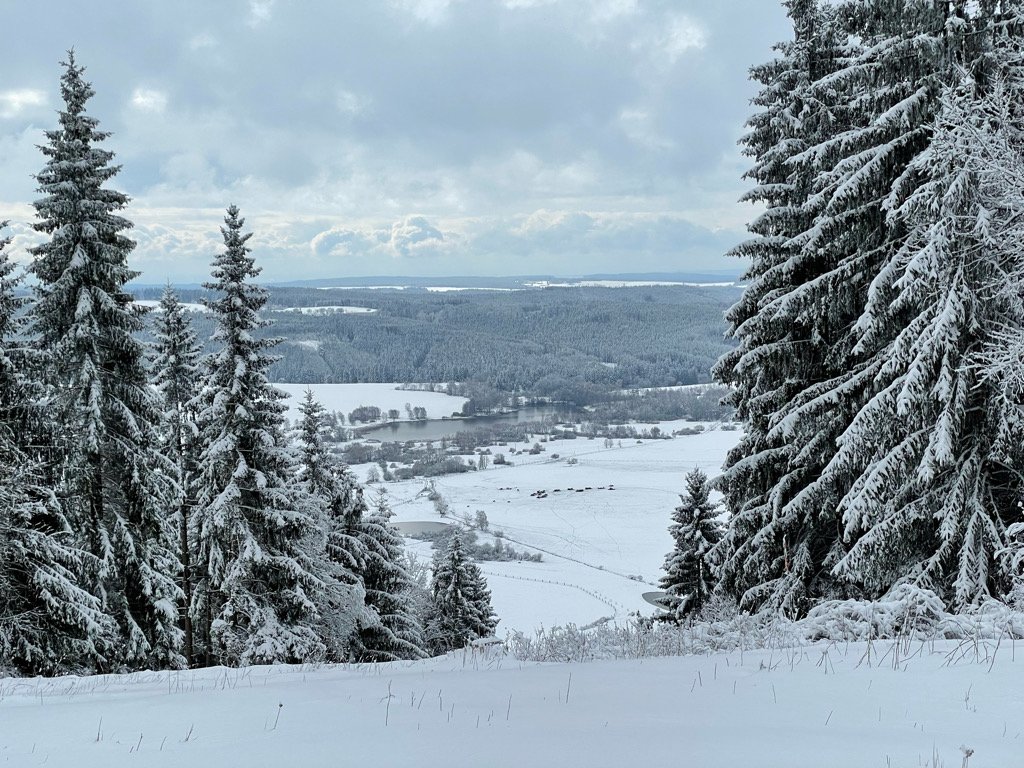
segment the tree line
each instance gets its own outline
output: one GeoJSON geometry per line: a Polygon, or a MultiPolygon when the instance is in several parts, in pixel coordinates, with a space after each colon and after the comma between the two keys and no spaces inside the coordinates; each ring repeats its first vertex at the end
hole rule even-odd
{"type": "Polygon", "coordinates": [[[70,52],[60,81],[63,104],[57,128],[46,132],[35,225],[44,242],[31,249],[32,290],[25,296],[4,241],[0,241],[0,669],[28,675],[288,662],[411,659],[456,648],[493,631],[496,623],[485,581],[457,537],[436,559],[429,588],[410,572],[385,499],[369,506],[355,477],[324,446],[324,409],[308,394],[294,441],[285,431],[283,394],[268,383],[277,340],[264,335],[267,292],[253,281],[259,274],[238,207],[229,206],[222,230],[224,250],[213,262],[206,303],[213,325],[211,352],[206,355],[177,296],[168,288],[155,315],[155,342],[149,347],[140,340],[145,312],[124,286],[139,274],[128,267],[130,221],[122,215],[129,199],[107,185],[118,171],[97,120],[85,111],[93,90],[70,52]]]}
{"type": "MultiPolygon", "coordinates": [[[[268,287],[270,308],[343,304],[370,307],[377,311],[366,314],[275,312],[275,331],[288,340],[276,349],[280,358],[270,370],[274,381],[303,383],[408,382],[458,382],[475,384],[504,394],[521,393],[584,405],[609,399],[609,393],[628,388],[659,387],[708,382],[710,367],[733,343],[724,338],[723,314],[738,295],[737,289],[678,286],[639,288],[556,288],[508,291],[432,293],[424,291],[357,290],[332,291],[272,286],[268,287]]],[[[199,289],[181,289],[182,300],[200,301],[206,293],[199,289]]],[[[200,331],[212,330],[213,319],[200,315],[194,319],[200,331]]],[[[139,289],[139,297],[159,298],[156,289],[139,289]]]]}

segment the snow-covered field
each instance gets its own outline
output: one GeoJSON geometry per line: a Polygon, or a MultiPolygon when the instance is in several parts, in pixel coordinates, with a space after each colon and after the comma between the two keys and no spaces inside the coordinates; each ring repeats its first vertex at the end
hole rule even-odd
{"type": "Polygon", "coordinates": [[[316,290],[405,290],[410,286],[402,285],[353,285],[349,286],[319,286],[316,290]]]}
{"type": "Polygon", "coordinates": [[[484,287],[480,287],[466,286],[462,287],[450,286],[429,286],[425,288],[428,292],[441,293],[453,292],[474,291],[509,292],[523,290],[522,288],[484,287]]]}
{"type": "Polygon", "coordinates": [[[637,280],[574,280],[561,282],[539,281],[525,283],[526,287],[537,288],[588,287],[619,288],[640,287],[655,287],[676,286],[699,287],[731,287],[736,285],[736,281],[712,282],[653,281],[637,280]]]}
{"type": "Polygon", "coordinates": [[[276,312],[284,312],[299,313],[307,315],[350,314],[371,314],[379,311],[375,308],[347,305],[332,305],[328,306],[298,307],[292,307],[274,310],[276,312]]]}
{"type": "MultiPolygon", "coordinates": [[[[160,304],[160,300],[136,300],[135,303],[141,306],[149,308],[152,311],[158,312],[162,311],[160,304]]],[[[207,308],[204,304],[181,302],[180,305],[183,310],[191,312],[206,312],[207,308]]]]}
{"type": "MultiPolygon", "coordinates": [[[[603,439],[544,442],[544,453],[511,455],[512,448],[528,448],[529,443],[491,447],[493,453],[503,451],[514,466],[490,466],[486,470],[434,478],[435,486],[450,506],[450,517],[471,521],[479,509],[486,513],[491,531],[503,531],[507,543],[522,551],[543,553],[543,562],[488,562],[481,564],[491,587],[495,609],[500,617],[499,636],[510,630],[534,631],[535,627],[569,623],[586,624],[604,617],[623,619],[632,611],[654,612],[641,595],[655,588],[663,560],[672,545],[667,529],[687,471],[698,466],[713,475],[741,433],[708,426],[706,433],[667,440],[624,440],[606,448],[603,439]]],[[[397,521],[441,520],[423,491],[422,479],[386,484],[397,521]]],[[[690,425],[686,422],[665,422],[660,425],[664,432],[690,425]]],[[[365,475],[369,465],[355,468],[365,475]]]]}
{"type": "Polygon", "coordinates": [[[328,411],[336,411],[347,414],[359,406],[376,406],[386,411],[393,409],[400,411],[400,420],[408,420],[405,404],[409,404],[413,407],[425,407],[430,418],[440,418],[461,410],[466,401],[464,397],[454,397],[441,393],[395,389],[400,385],[393,383],[347,384],[304,384],[278,383],[273,386],[289,393],[291,397],[286,403],[290,407],[286,417],[295,422],[299,416],[298,408],[307,389],[311,390],[328,411]]]}
{"type": "Polygon", "coordinates": [[[169,768],[395,766],[474,768],[672,766],[784,768],[1014,768],[1024,764],[1024,659],[1016,661],[1011,647],[966,647],[948,643],[914,646],[896,662],[883,644],[854,644],[670,658],[566,664],[519,663],[512,658],[466,652],[423,662],[372,666],[272,667],[99,677],[0,681],[0,765],[60,768],[169,768]]]}

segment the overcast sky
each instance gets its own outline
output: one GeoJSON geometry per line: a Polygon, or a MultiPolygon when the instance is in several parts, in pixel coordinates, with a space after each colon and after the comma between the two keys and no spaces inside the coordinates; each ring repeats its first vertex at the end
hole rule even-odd
{"type": "Polygon", "coordinates": [[[754,90],[746,69],[772,56],[770,46],[789,32],[777,0],[238,0],[155,2],[5,2],[4,49],[0,73],[0,219],[9,218],[19,260],[30,240],[42,131],[55,125],[61,60],[72,45],[97,92],[88,109],[113,136],[106,143],[123,167],[112,185],[133,197],[127,216],[136,223],[134,265],[149,283],[202,280],[219,245],[223,209],[233,201],[246,216],[255,254],[268,279],[371,275],[556,274],[721,270],[738,266],[720,254],[740,239],[751,208],[735,202],[746,187],[740,176],[748,164],[736,147],[754,90]]]}

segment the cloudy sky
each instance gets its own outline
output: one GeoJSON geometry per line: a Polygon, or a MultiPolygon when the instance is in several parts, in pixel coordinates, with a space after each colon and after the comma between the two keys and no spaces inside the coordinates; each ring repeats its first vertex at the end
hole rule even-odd
{"type": "Polygon", "coordinates": [[[724,270],[737,265],[720,254],[741,238],[750,208],[735,202],[746,186],[740,177],[747,164],[736,147],[754,90],[745,71],[771,55],[770,45],[788,34],[783,13],[776,0],[186,0],[174,2],[52,0],[4,4],[4,50],[0,78],[0,219],[10,218],[18,259],[31,241],[32,208],[44,130],[55,125],[61,59],[71,45],[97,91],[88,109],[113,136],[106,142],[124,168],[113,184],[133,197],[128,216],[136,223],[134,264],[149,282],[201,280],[218,247],[223,209],[234,201],[247,217],[255,253],[268,279],[372,275],[495,275],[724,270]]]}

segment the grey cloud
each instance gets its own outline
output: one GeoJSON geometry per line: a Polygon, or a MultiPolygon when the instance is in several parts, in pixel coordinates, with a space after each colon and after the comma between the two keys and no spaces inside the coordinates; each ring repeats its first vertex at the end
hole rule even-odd
{"type": "MultiPolygon", "coordinates": [[[[186,229],[234,199],[244,210],[267,212],[270,218],[320,217],[323,229],[372,230],[371,240],[309,247],[313,236],[300,227],[281,227],[272,252],[307,258],[310,271],[331,267],[330,256],[347,249],[346,264],[360,269],[359,254],[370,252],[389,266],[418,254],[421,264],[447,264],[460,273],[487,263],[468,250],[489,240],[464,231],[472,220],[516,221],[536,210],[645,214],[651,253],[664,250],[670,227],[655,215],[665,211],[699,211],[708,228],[731,226],[742,216],[731,203],[745,189],[733,161],[753,88],[746,80],[746,68],[771,56],[770,45],[787,34],[782,10],[774,0],[708,3],[697,0],[395,0],[385,3],[285,2],[107,2],[96,4],[56,1],[18,4],[4,19],[13,33],[5,43],[4,89],[46,94],[46,106],[20,107],[0,123],[0,202],[28,202],[34,197],[32,175],[43,163],[33,145],[54,121],[59,60],[73,43],[98,92],[89,109],[113,135],[109,143],[124,168],[113,183],[131,194],[139,208],[189,211],[178,219],[186,229]],[[442,222],[461,220],[451,231],[442,222]]],[[[535,234],[564,264],[572,259],[554,246],[560,236],[575,238],[569,253],[615,239],[614,227],[603,219],[585,231],[558,228],[535,234]]],[[[153,251],[177,252],[162,235],[151,242],[153,251]]]]}
{"type": "Polygon", "coordinates": [[[734,230],[714,232],[672,214],[614,214],[541,210],[525,216],[451,219],[435,222],[419,216],[407,217],[390,225],[372,224],[363,229],[336,227],[321,231],[311,239],[310,248],[321,260],[319,264],[323,277],[345,274],[452,274],[459,264],[473,264],[479,274],[506,274],[548,272],[554,265],[577,273],[627,271],[716,270],[736,268],[721,256],[742,235],[734,230]]]}
{"type": "Polygon", "coordinates": [[[380,244],[379,238],[367,233],[345,228],[335,228],[317,234],[311,241],[310,246],[313,253],[318,256],[344,257],[352,255],[364,254],[380,244]]]}

